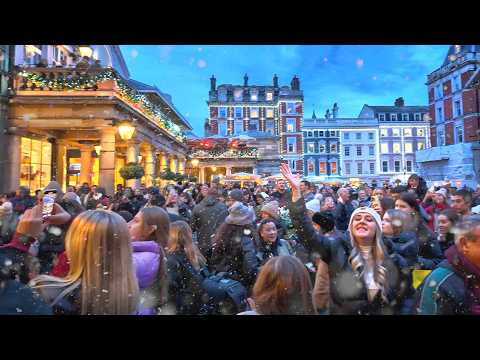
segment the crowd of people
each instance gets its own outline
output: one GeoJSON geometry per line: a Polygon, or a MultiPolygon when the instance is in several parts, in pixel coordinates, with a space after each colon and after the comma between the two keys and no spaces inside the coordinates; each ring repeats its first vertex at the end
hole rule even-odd
{"type": "Polygon", "coordinates": [[[381,187],[362,185],[356,189],[348,184],[341,186],[315,185],[292,173],[287,164],[282,164],[280,170],[284,178],[265,185],[248,184],[242,188],[237,184],[223,185],[215,176],[209,184],[181,183],[171,184],[162,188],[141,186],[135,189],[118,185],[115,194],[107,194],[103,188],[85,183],[77,189],[71,185],[65,193],[55,180],[31,196],[30,190],[22,187],[17,192],[0,195],[0,314],[45,315],[101,315],[105,314],[142,315],[172,314],[185,315],[293,315],[382,314],[386,315],[443,314],[480,314],[480,214],[480,189],[454,188],[449,183],[428,188],[424,180],[414,173],[405,185],[385,184],[381,187]]]}

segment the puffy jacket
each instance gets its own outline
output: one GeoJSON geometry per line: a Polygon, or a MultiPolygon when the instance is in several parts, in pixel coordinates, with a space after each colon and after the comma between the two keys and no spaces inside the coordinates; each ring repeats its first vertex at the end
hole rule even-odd
{"type": "Polygon", "coordinates": [[[211,248],[213,236],[228,215],[228,209],[226,205],[221,202],[216,198],[211,196],[208,196],[194,207],[192,214],[192,231],[197,231],[197,236],[198,246],[203,255],[207,256],[211,248]]]}
{"type": "Polygon", "coordinates": [[[287,240],[282,239],[278,239],[272,244],[267,244],[261,240],[258,243],[257,257],[259,261],[260,266],[265,264],[270,258],[277,256],[294,255],[294,251],[292,247],[287,240]]]}
{"type": "Polygon", "coordinates": [[[169,300],[175,302],[176,312],[177,315],[196,315],[200,313],[203,303],[202,299],[205,293],[201,286],[202,284],[203,278],[199,271],[196,270],[190,262],[185,254],[184,250],[179,250],[167,256],[168,279],[169,287],[169,300]]]}
{"type": "Polygon", "coordinates": [[[258,268],[258,260],[256,256],[256,252],[254,240],[249,236],[243,235],[240,242],[232,241],[230,242],[231,246],[226,247],[224,243],[217,247],[213,248],[211,263],[213,269],[215,273],[224,272],[228,273],[229,277],[240,282],[248,289],[252,287],[256,279],[258,268]]]}
{"type": "Polygon", "coordinates": [[[383,300],[379,292],[373,300],[369,301],[366,287],[362,278],[354,272],[349,261],[349,256],[351,252],[351,245],[345,242],[339,237],[327,237],[316,233],[306,211],[303,198],[290,205],[290,214],[300,240],[311,254],[316,253],[327,264],[330,277],[330,291],[331,297],[330,314],[358,314],[362,315],[373,314],[395,314],[395,305],[402,299],[399,291],[400,283],[399,270],[390,257],[386,257],[382,265],[386,268],[388,286],[387,301],[383,300]]]}
{"type": "Polygon", "coordinates": [[[133,259],[133,263],[138,281],[140,292],[140,301],[139,314],[144,315],[153,315],[157,313],[156,305],[162,305],[166,300],[166,294],[168,286],[165,270],[166,266],[166,261],[163,249],[154,241],[132,241],[133,259]]]}

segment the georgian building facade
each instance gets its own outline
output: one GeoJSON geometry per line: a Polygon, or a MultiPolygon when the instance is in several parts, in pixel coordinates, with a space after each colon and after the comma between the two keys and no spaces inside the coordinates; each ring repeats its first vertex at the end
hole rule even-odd
{"type": "MultiPolygon", "coordinates": [[[[8,127],[8,123],[9,89],[8,89],[11,85],[11,73],[13,62],[13,45],[0,45],[0,144],[5,144],[6,140],[6,131],[8,127]]],[[[0,193],[8,191],[5,184],[2,180],[8,169],[6,165],[8,161],[9,154],[5,151],[0,151],[0,193]]]]}
{"type": "Polygon", "coordinates": [[[477,143],[479,139],[480,121],[480,96],[478,86],[472,86],[478,73],[480,62],[480,45],[451,45],[442,65],[427,76],[427,80],[429,107],[431,150],[418,152],[417,157],[420,171],[427,181],[441,181],[447,179],[459,186],[465,185],[475,187],[479,180],[479,169],[480,155],[477,143]]]}
{"type": "Polygon", "coordinates": [[[70,185],[78,186],[85,182],[104,187],[108,195],[114,193],[114,184],[125,183],[118,171],[127,163],[139,163],[145,168],[145,177],[140,180],[127,180],[126,185],[136,187],[142,182],[149,186],[157,180],[159,172],[168,168],[175,172],[184,172],[187,149],[183,132],[192,129],[190,125],[175,107],[170,97],[156,88],[131,79],[119,47],[107,45],[80,46],[76,45],[16,45],[15,50],[15,63],[16,67],[5,141],[9,157],[1,182],[7,190],[14,190],[21,186],[26,186],[32,191],[43,188],[52,180],[56,180],[65,188],[70,185]]]}

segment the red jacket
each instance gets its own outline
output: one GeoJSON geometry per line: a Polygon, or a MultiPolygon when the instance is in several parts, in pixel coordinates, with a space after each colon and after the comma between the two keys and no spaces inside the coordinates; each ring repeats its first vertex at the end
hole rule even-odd
{"type": "Polygon", "coordinates": [[[53,267],[51,273],[53,276],[60,277],[64,277],[68,274],[69,270],[69,262],[65,252],[63,252],[59,255],[57,264],[53,267]]]}
{"type": "Polygon", "coordinates": [[[441,212],[447,208],[448,207],[444,204],[436,204],[425,207],[425,206],[426,205],[422,204],[426,212],[431,218],[427,224],[429,228],[433,231],[435,231],[435,217],[441,212]]]}

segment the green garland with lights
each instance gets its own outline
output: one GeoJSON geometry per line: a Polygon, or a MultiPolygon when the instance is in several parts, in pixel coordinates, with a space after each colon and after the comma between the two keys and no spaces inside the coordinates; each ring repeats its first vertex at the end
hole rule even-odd
{"type": "Polygon", "coordinates": [[[49,78],[45,75],[37,73],[25,71],[21,71],[19,75],[25,78],[37,87],[50,89],[55,91],[74,90],[88,90],[95,89],[99,83],[110,80],[115,81],[118,87],[120,95],[127,100],[135,104],[139,104],[145,113],[155,118],[159,126],[165,130],[180,141],[184,141],[186,137],[180,127],[166,118],[159,106],[151,102],[146,95],[141,93],[127,84],[113,69],[108,68],[94,75],[86,75],[74,76],[70,75],[64,76],[60,76],[56,78],[49,78]]]}
{"type": "Polygon", "coordinates": [[[188,155],[194,158],[258,158],[258,153],[257,148],[247,148],[249,149],[235,150],[197,150],[193,151],[188,155]]]}

